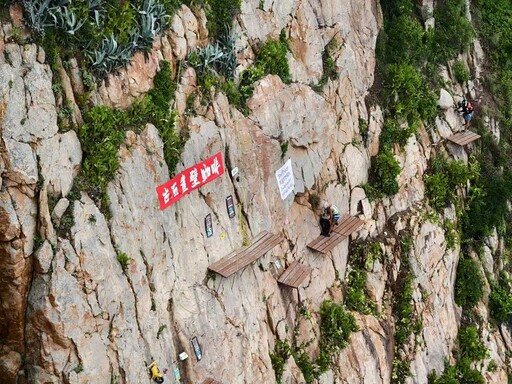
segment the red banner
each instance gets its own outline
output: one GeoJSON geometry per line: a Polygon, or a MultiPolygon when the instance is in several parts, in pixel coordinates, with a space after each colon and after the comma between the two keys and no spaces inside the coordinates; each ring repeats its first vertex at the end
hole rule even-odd
{"type": "Polygon", "coordinates": [[[165,209],[192,191],[215,179],[224,173],[224,169],[221,151],[215,155],[202,162],[191,167],[183,171],[164,184],[161,185],[156,188],[161,210],[165,209]]]}

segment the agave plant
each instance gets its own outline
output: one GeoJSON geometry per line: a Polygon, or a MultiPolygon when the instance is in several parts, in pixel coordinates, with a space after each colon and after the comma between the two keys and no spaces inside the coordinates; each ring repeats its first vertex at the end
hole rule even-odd
{"type": "Polygon", "coordinates": [[[84,20],[78,20],[74,12],[70,10],[66,7],[67,8],[60,8],[59,17],[60,15],[60,27],[67,33],[72,35],[76,34],[74,33],[81,28],[85,22],[84,20]]]}
{"type": "Polygon", "coordinates": [[[103,4],[103,0],[88,0],[88,11],[89,17],[93,19],[97,27],[100,27],[101,23],[101,17],[104,12],[103,4]]]}
{"type": "Polygon", "coordinates": [[[221,44],[224,55],[222,57],[219,62],[220,70],[223,75],[227,78],[232,79],[235,72],[238,49],[236,45],[237,36],[228,28],[226,28],[226,33],[221,40],[221,44]]]}
{"type": "Polygon", "coordinates": [[[40,34],[44,33],[44,28],[52,25],[50,18],[49,10],[51,5],[51,0],[23,0],[23,5],[25,9],[26,17],[32,30],[40,34]]]}
{"type": "Polygon", "coordinates": [[[215,45],[209,44],[196,50],[196,51],[191,53],[187,59],[188,64],[192,66],[197,71],[201,74],[204,74],[208,71],[218,74],[217,71],[217,67],[221,60],[224,55],[223,51],[218,43],[215,45]]]}

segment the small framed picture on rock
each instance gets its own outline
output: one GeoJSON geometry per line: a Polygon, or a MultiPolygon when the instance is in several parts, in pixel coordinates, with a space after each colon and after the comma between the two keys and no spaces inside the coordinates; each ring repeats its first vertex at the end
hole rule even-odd
{"type": "Polygon", "coordinates": [[[213,234],[213,228],[211,214],[208,214],[205,218],[205,231],[208,238],[212,236],[213,234]]]}
{"type": "Polygon", "coordinates": [[[232,195],[229,195],[226,199],[226,205],[229,218],[233,218],[235,215],[235,209],[232,195]]]}

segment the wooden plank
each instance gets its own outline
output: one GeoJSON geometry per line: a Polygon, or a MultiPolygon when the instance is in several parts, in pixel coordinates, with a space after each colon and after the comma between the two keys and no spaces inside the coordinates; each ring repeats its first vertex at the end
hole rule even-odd
{"type": "Polygon", "coordinates": [[[312,268],[311,267],[300,264],[300,274],[296,275],[294,280],[291,279],[289,284],[294,287],[298,288],[311,273],[312,272],[312,268]]]}
{"type": "Polygon", "coordinates": [[[329,237],[323,236],[321,235],[306,246],[324,254],[330,251],[337,245],[347,237],[343,236],[337,233],[333,232],[329,237]]]}
{"type": "Polygon", "coordinates": [[[356,217],[348,215],[344,215],[339,224],[335,225],[330,237],[319,236],[307,245],[310,248],[325,254],[331,250],[342,241],[360,228],[365,222],[356,217]]]}
{"type": "MultiPolygon", "coordinates": [[[[238,254],[250,247],[250,245],[241,248],[240,250],[236,250],[225,256],[216,262],[210,265],[208,269],[218,273],[223,270],[232,263],[236,259],[238,254]]],[[[267,231],[263,231],[253,239],[253,245],[259,241],[269,233],[267,231]]]]}
{"type": "Polygon", "coordinates": [[[460,132],[448,137],[448,141],[449,140],[458,145],[463,146],[464,146],[480,138],[481,136],[473,132],[469,131],[463,131],[465,132],[460,132]]]}
{"type": "Polygon", "coordinates": [[[346,219],[339,224],[340,225],[335,226],[334,232],[335,232],[343,236],[349,236],[354,232],[358,230],[364,223],[365,222],[356,217],[350,216],[343,218],[346,219]]]}
{"type": "Polygon", "coordinates": [[[217,273],[224,277],[228,277],[238,271],[242,269],[264,255],[282,241],[282,235],[275,235],[264,231],[254,238],[252,244],[237,251],[231,253],[227,256],[209,266],[208,269],[217,273]]]}
{"type": "Polygon", "coordinates": [[[266,252],[274,247],[275,237],[271,234],[267,234],[258,241],[242,251],[241,253],[237,253],[236,257],[231,259],[233,261],[222,269],[221,273],[225,278],[250,264],[266,253],[266,252]]]}
{"type": "Polygon", "coordinates": [[[307,277],[311,272],[312,268],[304,265],[296,261],[294,261],[281,276],[278,281],[280,283],[297,289],[300,285],[307,277]]]}

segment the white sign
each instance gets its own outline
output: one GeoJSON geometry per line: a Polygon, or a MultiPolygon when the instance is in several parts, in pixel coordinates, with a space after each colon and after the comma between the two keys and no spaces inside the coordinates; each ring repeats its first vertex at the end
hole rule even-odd
{"type": "Polygon", "coordinates": [[[284,200],[293,192],[294,188],[294,177],[292,168],[291,159],[289,159],[280,169],[275,172],[282,200],[284,200]]]}

